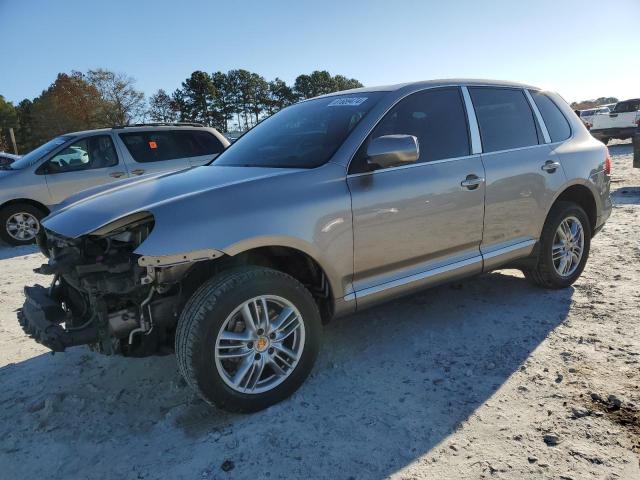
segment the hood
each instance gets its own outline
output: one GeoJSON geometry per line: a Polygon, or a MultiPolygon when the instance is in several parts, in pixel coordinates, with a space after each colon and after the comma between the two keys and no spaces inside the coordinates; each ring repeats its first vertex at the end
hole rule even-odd
{"type": "Polygon", "coordinates": [[[75,238],[92,232],[103,226],[130,214],[145,211],[153,214],[154,210],[172,203],[183,202],[192,197],[220,194],[220,190],[239,184],[246,184],[270,177],[285,175],[299,170],[287,169],[247,167],[204,166],[177,172],[127,179],[81,192],[70,197],[42,222],[44,227],[68,238],[75,238]]]}

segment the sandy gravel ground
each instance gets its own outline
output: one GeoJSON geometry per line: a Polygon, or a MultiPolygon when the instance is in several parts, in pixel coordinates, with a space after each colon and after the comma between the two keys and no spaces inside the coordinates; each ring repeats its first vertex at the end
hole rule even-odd
{"type": "Polygon", "coordinates": [[[9,479],[38,478],[156,479],[295,478],[365,479],[375,478],[502,479],[640,479],[640,171],[631,169],[631,145],[613,145],[615,210],[604,231],[594,239],[590,260],[583,276],[570,290],[546,291],[531,287],[517,271],[501,271],[422,293],[337,322],[327,327],[323,351],[310,379],[293,398],[256,415],[232,415],[209,408],[193,396],[178,376],[173,356],[142,359],[108,358],[78,347],[54,356],[23,335],[13,313],[22,304],[22,285],[47,281],[30,271],[44,260],[33,248],[0,249],[0,477],[9,479]]]}

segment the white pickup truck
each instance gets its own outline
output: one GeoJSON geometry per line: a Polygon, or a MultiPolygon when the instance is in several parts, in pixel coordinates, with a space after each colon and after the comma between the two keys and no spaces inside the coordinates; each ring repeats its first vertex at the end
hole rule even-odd
{"type": "Polygon", "coordinates": [[[592,125],[590,131],[593,136],[598,139],[607,144],[609,140],[614,138],[622,140],[632,138],[636,129],[640,121],[640,98],[618,102],[609,113],[597,114],[593,116],[591,121],[592,125]]]}

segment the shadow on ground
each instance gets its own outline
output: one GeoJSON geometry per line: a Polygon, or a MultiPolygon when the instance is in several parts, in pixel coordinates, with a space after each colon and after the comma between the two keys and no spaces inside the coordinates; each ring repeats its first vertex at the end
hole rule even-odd
{"type": "Polygon", "coordinates": [[[39,248],[35,245],[15,246],[11,246],[1,241],[0,242],[0,260],[4,260],[39,252],[39,248]]]}
{"type": "Polygon", "coordinates": [[[138,359],[107,358],[79,348],[53,356],[47,354],[0,369],[0,463],[7,478],[50,476],[86,478],[215,478],[226,475],[219,467],[226,461],[233,462],[233,478],[384,478],[433,449],[496,392],[568,313],[574,289],[547,291],[533,288],[513,271],[487,274],[461,283],[439,287],[332,323],[325,330],[323,351],[311,377],[291,399],[254,415],[232,415],[210,408],[194,397],[177,375],[173,356],[138,359]]]}
{"type": "Polygon", "coordinates": [[[640,187],[629,186],[625,186],[612,191],[611,194],[613,201],[615,205],[630,204],[640,204],[640,187]]]}
{"type": "Polygon", "coordinates": [[[633,145],[630,141],[626,143],[609,144],[608,147],[610,155],[614,156],[623,155],[633,155],[633,145]]]}

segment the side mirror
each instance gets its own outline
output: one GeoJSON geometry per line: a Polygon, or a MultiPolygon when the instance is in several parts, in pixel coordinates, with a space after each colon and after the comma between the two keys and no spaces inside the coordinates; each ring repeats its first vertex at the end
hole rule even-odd
{"type": "Polygon", "coordinates": [[[400,135],[387,135],[375,138],[370,141],[367,150],[367,163],[378,168],[386,168],[413,163],[417,161],[419,157],[419,146],[417,138],[411,135],[398,134],[400,135]]]}

